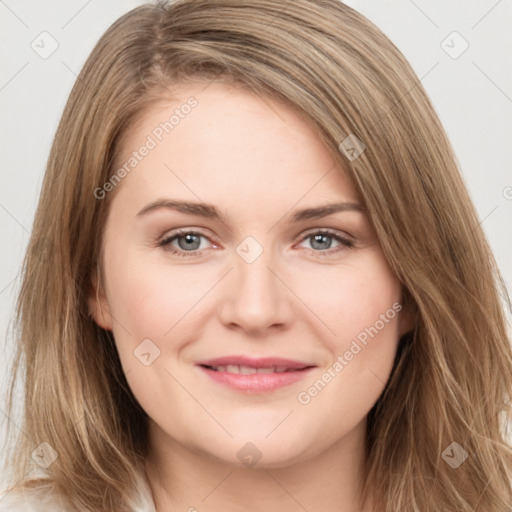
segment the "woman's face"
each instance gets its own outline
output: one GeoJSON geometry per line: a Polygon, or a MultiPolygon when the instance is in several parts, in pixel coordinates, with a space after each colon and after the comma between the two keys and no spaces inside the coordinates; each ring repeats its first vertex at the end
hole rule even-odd
{"type": "Polygon", "coordinates": [[[287,106],[224,84],[201,85],[181,84],[175,101],[163,102],[132,127],[124,143],[118,179],[97,192],[98,199],[116,189],[104,235],[103,260],[104,288],[89,301],[97,323],[113,332],[121,362],[134,395],[151,419],[152,443],[179,446],[240,466],[255,461],[261,466],[280,467],[309,458],[364,432],[365,417],[383,390],[391,371],[399,337],[405,330],[399,283],[387,264],[355,190],[308,123],[287,106]],[[288,361],[257,361],[263,358],[282,358],[288,361]],[[329,204],[342,206],[323,211],[329,204]]]}

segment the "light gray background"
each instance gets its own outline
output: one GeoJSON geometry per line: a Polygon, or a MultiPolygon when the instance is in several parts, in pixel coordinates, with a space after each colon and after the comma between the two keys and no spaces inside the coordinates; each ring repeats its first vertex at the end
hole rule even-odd
{"type": "MultiPolygon", "coordinates": [[[[348,0],[346,3],[365,15],[387,34],[408,58],[432,100],[453,145],[464,177],[509,289],[512,281],[512,244],[511,240],[512,198],[511,148],[512,144],[512,71],[509,58],[512,53],[512,0],[348,0]],[[459,55],[467,43],[469,48],[459,55]]],[[[12,336],[7,332],[19,286],[19,267],[28,241],[47,156],[65,102],[77,75],[94,44],[110,24],[121,15],[142,2],[131,0],[74,0],[70,1],[0,0],[0,50],[2,71],[0,76],[1,136],[0,239],[0,325],[4,362],[0,370],[0,413],[6,409],[4,399],[6,370],[12,350],[12,336]],[[56,50],[49,56],[45,55],[57,44],[56,50]]],[[[0,443],[4,435],[0,429],[0,443]]]]}

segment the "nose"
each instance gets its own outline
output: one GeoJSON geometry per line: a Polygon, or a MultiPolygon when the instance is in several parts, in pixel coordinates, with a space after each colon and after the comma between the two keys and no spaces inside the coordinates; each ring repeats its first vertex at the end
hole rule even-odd
{"type": "Polygon", "coordinates": [[[282,329],[289,325],[292,318],[291,293],[279,271],[277,266],[270,256],[270,251],[264,251],[256,260],[249,263],[235,253],[234,258],[234,269],[229,274],[223,286],[223,292],[222,302],[219,308],[219,318],[224,325],[231,329],[237,329],[253,335],[264,335],[271,330],[282,329]]]}

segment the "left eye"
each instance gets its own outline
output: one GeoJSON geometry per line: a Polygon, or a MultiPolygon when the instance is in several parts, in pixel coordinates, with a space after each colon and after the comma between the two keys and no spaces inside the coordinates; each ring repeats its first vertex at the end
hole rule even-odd
{"type": "Polygon", "coordinates": [[[329,231],[319,231],[310,233],[303,237],[300,242],[302,243],[307,240],[310,240],[311,247],[316,252],[327,254],[346,248],[353,247],[353,242],[337,234],[335,234],[329,231]],[[338,244],[336,247],[332,248],[332,241],[335,240],[338,244]]]}

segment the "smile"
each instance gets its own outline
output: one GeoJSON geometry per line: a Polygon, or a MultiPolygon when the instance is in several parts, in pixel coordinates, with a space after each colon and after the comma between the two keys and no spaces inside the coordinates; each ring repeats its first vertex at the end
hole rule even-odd
{"type": "Polygon", "coordinates": [[[212,381],[235,390],[248,393],[261,393],[273,391],[283,387],[291,385],[303,379],[312,371],[314,367],[307,367],[300,369],[293,369],[282,367],[257,368],[244,366],[230,365],[213,367],[204,365],[200,365],[199,367],[212,381]]]}
{"type": "Polygon", "coordinates": [[[214,367],[205,366],[215,371],[226,372],[233,374],[242,374],[246,375],[258,373],[266,374],[275,373],[281,373],[289,371],[295,371],[298,369],[293,369],[286,367],[279,367],[257,368],[252,367],[248,366],[236,365],[221,365],[214,367]]]}

